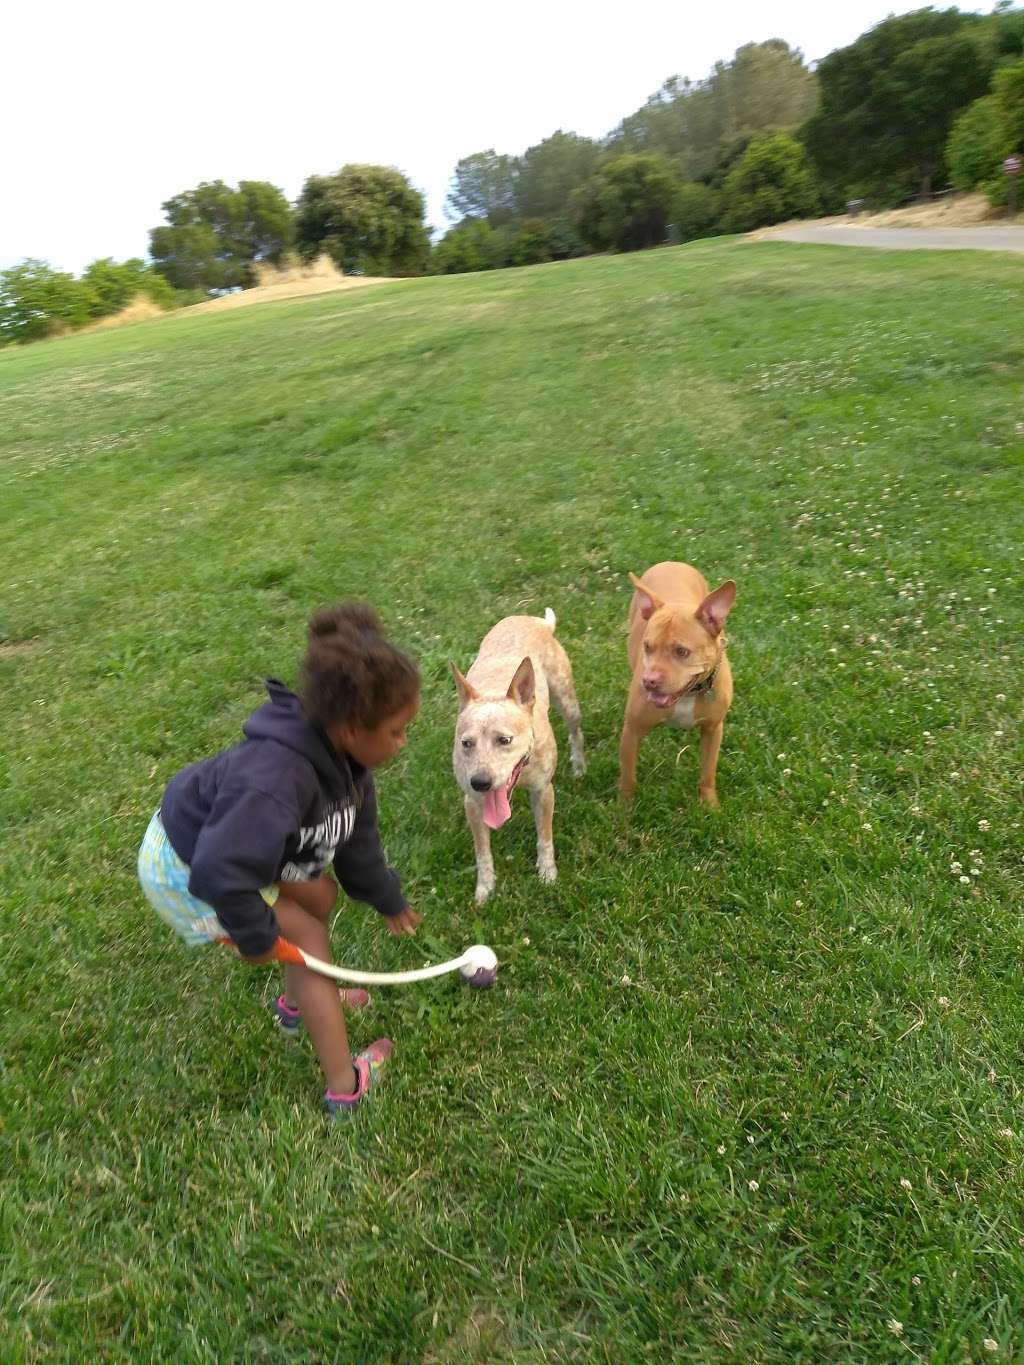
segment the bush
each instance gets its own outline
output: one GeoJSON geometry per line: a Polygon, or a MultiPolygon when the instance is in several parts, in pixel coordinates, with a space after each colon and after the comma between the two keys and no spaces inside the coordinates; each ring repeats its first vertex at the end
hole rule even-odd
{"type": "Polygon", "coordinates": [[[951,181],[958,189],[969,190],[991,179],[997,174],[1001,160],[998,124],[994,97],[988,96],[975,101],[954,122],[947,144],[945,154],[951,181]]]}
{"type": "Polygon", "coordinates": [[[119,264],[111,258],[102,258],[91,263],[83,273],[81,280],[95,295],[90,315],[94,320],[121,311],[141,294],[163,308],[168,309],[174,306],[175,292],[168,280],[150,269],[142,259],[134,258],[119,264]]]}
{"type": "Polygon", "coordinates": [[[560,260],[577,258],[586,255],[586,247],[571,219],[563,216],[552,219],[549,224],[549,244],[552,260],[560,260]]]}
{"type": "Polygon", "coordinates": [[[707,184],[688,182],[679,187],[673,211],[673,220],[676,226],[679,241],[689,241],[711,234],[717,223],[719,211],[718,196],[707,184]]]}
{"type": "Polygon", "coordinates": [[[542,218],[525,219],[519,224],[513,243],[513,259],[511,263],[515,265],[526,265],[544,263],[552,259],[550,232],[548,225],[542,218]]]}
{"type": "Polygon", "coordinates": [[[53,270],[46,262],[29,259],[0,273],[0,336],[6,342],[22,343],[53,336],[83,326],[96,316],[100,303],[98,294],[84,281],[77,280],[70,274],[53,270]]]}
{"type": "Polygon", "coordinates": [[[483,219],[467,217],[448,232],[433,248],[430,264],[431,272],[438,274],[469,273],[493,268],[493,239],[496,231],[483,219]]]}
{"type": "Polygon", "coordinates": [[[1024,60],[997,69],[992,82],[992,89],[997,125],[1004,155],[1024,152],[1024,60]]]}
{"type": "Polygon", "coordinates": [[[803,146],[787,136],[779,134],[754,139],[725,179],[722,192],[722,224],[727,232],[746,232],[758,227],[794,218],[811,217],[820,211],[820,197],[803,146]]]}

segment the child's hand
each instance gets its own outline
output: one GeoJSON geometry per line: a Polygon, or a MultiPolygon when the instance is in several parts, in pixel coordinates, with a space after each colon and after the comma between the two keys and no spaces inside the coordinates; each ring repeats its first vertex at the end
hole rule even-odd
{"type": "Polygon", "coordinates": [[[389,933],[396,936],[403,935],[414,935],[423,918],[407,905],[403,910],[396,915],[384,917],[389,933]]]}

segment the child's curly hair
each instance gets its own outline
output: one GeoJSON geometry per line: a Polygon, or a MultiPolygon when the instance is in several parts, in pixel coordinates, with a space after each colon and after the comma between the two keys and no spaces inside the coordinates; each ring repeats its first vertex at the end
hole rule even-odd
{"type": "Polygon", "coordinates": [[[306,714],[324,727],[340,723],[373,729],[417,697],[421,681],[416,664],[384,636],[382,623],[372,605],[355,601],[346,601],[315,611],[308,624],[308,645],[301,666],[299,695],[306,714]]]}

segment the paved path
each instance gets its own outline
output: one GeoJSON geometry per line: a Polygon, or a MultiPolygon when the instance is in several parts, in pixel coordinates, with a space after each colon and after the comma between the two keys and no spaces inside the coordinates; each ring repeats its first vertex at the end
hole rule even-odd
{"type": "Polygon", "coordinates": [[[1005,226],[954,228],[860,228],[852,226],[830,225],[787,228],[773,233],[762,240],[781,239],[794,242],[857,246],[887,249],[967,249],[1024,252],[1024,226],[1005,226]]]}

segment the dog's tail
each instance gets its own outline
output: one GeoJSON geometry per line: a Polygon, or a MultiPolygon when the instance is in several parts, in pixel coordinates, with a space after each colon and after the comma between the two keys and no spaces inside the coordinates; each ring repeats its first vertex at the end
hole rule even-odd
{"type": "Polygon", "coordinates": [[[556,615],[550,607],[549,607],[544,609],[543,624],[547,626],[554,635],[558,621],[556,615]]]}

